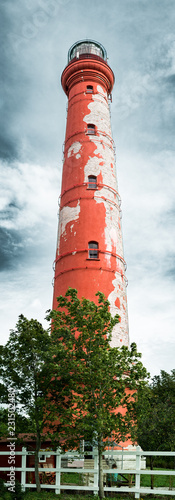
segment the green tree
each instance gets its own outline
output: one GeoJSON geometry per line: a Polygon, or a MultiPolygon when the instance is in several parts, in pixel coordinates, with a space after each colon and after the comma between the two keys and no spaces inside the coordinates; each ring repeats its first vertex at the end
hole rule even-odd
{"type": "Polygon", "coordinates": [[[7,436],[8,434],[8,413],[7,409],[6,409],[2,407],[1,409],[0,407],[0,438],[3,437],[7,436]]]}
{"type": "Polygon", "coordinates": [[[167,451],[175,451],[175,370],[172,370],[170,374],[162,370],[161,369],[160,375],[153,378],[152,383],[152,388],[155,399],[155,401],[158,401],[159,405],[162,409],[162,419],[160,416],[159,423],[159,432],[161,436],[162,443],[161,448],[167,451]]]}
{"type": "MultiPolygon", "coordinates": [[[[15,415],[15,426],[17,430],[18,428],[18,432],[23,433],[25,433],[30,432],[31,424],[30,420],[24,415],[23,415],[16,410],[15,415]]],[[[8,421],[8,409],[1,406],[0,411],[0,437],[3,437],[8,436],[9,438],[8,421]]],[[[4,401],[7,400],[6,394],[6,390],[4,390],[4,401]]]]}
{"type": "Polygon", "coordinates": [[[66,449],[75,448],[84,439],[98,445],[99,465],[99,497],[104,498],[102,470],[102,454],[105,447],[105,441],[110,438],[112,432],[114,441],[123,440],[127,436],[132,434],[135,422],[135,401],[138,387],[142,385],[147,373],[140,360],[141,355],[137,353],[136,345],[132,344],[130,351],[127,347],[117,348],[111,348],[110,343],[112,329],[119,320],[119,316],[112,317],[109,311],[109,304],[102,293],[98,292],[98,305],[84,298],[80,301],[77,296],[77,290],[69,289],[64,297],[58,297],[58,310],[53,310],[47,318],[52,320],[52,341],[55,348],[54,378],[50,386],[50,415],[56,407],[56,412],[59,417],[58,421],[50,425],[54,436],[58,435],[62,440],[62,447],[66,449]]]}
{"type": "MultiPolygon", "coordinates": [[[[175,447],[175,370],[172,370],[171,375],[162,370],[160,375],[153,378],[150,384],[139,389],[138,393],[137,414],[137,432],[138,442],[144,451],[174,451],[175,447]]],[[[153,471],[154,459],[155,458],[150,456],[150,467],[153,471]]],[[[153,489],[154,477],[151,475],[151,486],[153,489]]]]}
{"type": "Polygon", "coordinates": [[[53,356],[51,350],[51,342],[49,333],[42,326],[38,321],[33,319],[28,320],[22,315],[20,315],[15,330],[11,330],[9,339],[7,343],[1,350],[1,373],[4,386],[4,390],[1,389],[2,401],[8,403],[8,389],[14,388],[15,392],[15,402],[17,411],[16,418],[16,426],[15,435],[18,436],[24,429],[24,425],[28,422],[27,427],[25,432],[29,432],[33,436],[36,441],[35,458],[35,477],[38,493],[40,490],[40,485],[38,467],[38,455],[42,440],[42,434],[47,418],[45,410],[45,399],[48,392],[50,381],[52,374],[53,356]],[[28,417],[27,422],[25,416],[28,417]]]}

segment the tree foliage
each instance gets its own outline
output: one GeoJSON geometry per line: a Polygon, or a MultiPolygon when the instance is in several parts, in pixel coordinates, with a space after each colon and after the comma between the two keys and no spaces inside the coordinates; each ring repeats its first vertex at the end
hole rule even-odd
{"type": "Polygon", "coordinates": [[[171,375],[162,370],[160,375],[153,378],[151,384],[139,390],[138,395],[137,415],[138,421],[138,439],[139,443],[144,450],[155,450],[174,451],[175,447],[175,370],[172,370],[171,375]]]}
{"type": "MultiPolygon", "coordinates": [[[[22,415],[16,408],[15,415],[15,426],[17,430],[18,428],[18,432],[23,433],[29,433],[31,429],[31,424],[30,419],[29,419],[24,415],[22,415]]],[[[9,415],[8,414],[8,409],[2,406],[0,409],[0,438],[3,437],[9,437],[8,420],[9,415]]],[[[5,397],[4,400],[6,400],[5,397]]]]}
{"type": "Polygon", "coordinates": [[[54,378],[50,386],[51,404],[50,412],[55,411],[60,418],[51,426],[54,437],[57,435],[62,438],[62,447],[69,449],[79,445],[81,438],[98,446],[99,460],[100,496],[104,496],[102,476],[102,453],[105,447],[105,441],[113,436],[114,441],[118,442],[133,433],[135,421],[135,408],[136,392],[146,376],[146,371],[140,360],[141,355],[137,353],[136,345],[132,344],[130,351],[125,345],[120,349],[111,347],[110,342],[112,329],[119,320],[119,316],[112,317],[109,311],[109,304],[102,293],[98,293],[98,305],[84,298],[80,301],[77,296],[77,290],[69,289],[64,297],[58,297],[58,310],[50,312],[48,319],[52,319],[52,341],[55,345],[54,370],[54,378]]]}
{"type": "Polygon", "coordinates": [[[52,372],[53,358],[51,348],[51,340],[49,334],[38,321],[33,319],[28,320],[22,315],[20,315],[15,330],[11,330],[9,339],[7,343],[1,350],[1,373],[4,386],[1,386],[1,400],[8,404],[8,389],[13,388],[15,392],[16,418],[16,437],[20,433],[24,431],[25,417],[28,416],[26,432],[30,433],[32,440],[32,434],[36,441],[35,460],[35,475],[38,492],[40,490],[39,476],[38,469],[38,453],[41,446],[42,434],[47,417],[45,411],[45,399],[48,392],[52,372]],[[19,412],[21,416],[18,416],[19,412]]]}
{"type": "MultiPolygon", "coordinates": [[[[137,436],[139,445],[146,451],[175,451],[175,370],[172,370],[171,375],[164,371],[161,371],[160,375],[153,378],[150,385],[140,388],[138,392],[137,415],[137,436]]],[[[153,470],[154,461],[154,457],[150,457],[150,466],[153,470]]],[[[152,475],[151,478],[151,483],[152,489],[154,480],[152,475]]]]}
{"type": "Polygon", "coordinates": [[[54,445],[61,445],[63,449],[70,449],[77,448],[83,439],[98,447],[99,459],[100,497],[104,497],[102,471],[102,453],[106,445],[106,440],[119,441],[134,435],[136,414],[135,407],[138,389],[144,385],[147,373],[140,360],[141,355],[137,353],[136,345],[132,344],[130,349],[124,346],[120,348],[112,348],[110,344],[112,329],[119,320],[119,316],[112,317],[109,311],[109,303],[102,293],[98,292],[98,305],[84,298],[80,301],[77,296],[77,290],[69,289],[64,297],[58,297],[58,309],[49,312],[48,318],[51,322],[51,336],[37,320],[28,320],[21,314],[15,329],[11,331],[9,341],[0,351],[1,359],[1,372],[4,385],[1,385],[0,390],[3,402],[7,402],[7,391],[6,387],[15,389],[17,411],[21,412],[21,420],[18,419],[19,428],[16,427],[16,436],[23,428],[24,420],[22,415],[28,418],[27,431],[36,438],[35,463],[35,477],[38,491],[40,491],[38,468],[38,455],[42,440],[42,432],[48,438],[49,432],[54,445]]]}

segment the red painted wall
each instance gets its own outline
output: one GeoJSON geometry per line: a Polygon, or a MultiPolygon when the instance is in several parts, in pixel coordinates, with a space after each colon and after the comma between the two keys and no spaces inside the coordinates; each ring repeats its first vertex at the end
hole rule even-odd
{"type": "Polygon", "coordinates": [[[125,270],[120,215],[120,205],[115,168],[115,158],[113,141],[111,131],[108,97],[112,90],[114,81],[114,76],[111,69],[104,60],[91,55],[91,57],[72,60],[64,70],[62,76],[62,86],[68,97],[68,108],[66,132],[64,148],[64,154],[57,248],[56,252],[53,308],[57,307],[56,297],[61,294],[65,294],[68,287],[77,288],[80,299],[83,295],[88,299],[96,301],[95,293],[101,290],[109,300],[111,313],[120,315],[122,321],[113,329],[112,346],[128,345],[128,324],[125,270]],[[98,241],[98,259],[89,259],[88,246],[89,241],[98,241]],[[88,184],[88,175],[97,176],[97,189],[89,189],[88,184]],[[95,126],[95,134],[88,134],[88,127],[91,124],[95,126]],[[91,94],[87,88],[90,84],[94,88],[91,94]]]}
{"type": "MultiPolygon", "coordinates": [[[[12,461],[10,453],[10,448],[8,447],[9,441],[6,441],[6,443],[0,443],[0,452],[3,451],[7,452],[8,450],[9,454],[7,455],[0,455],[0,467],[14,467],[14,463],[12,461]],[[11,461],[13,463],[8,463],[11,461]]],[[[10,477],[6,474],[9,474],[10,471],[0,471],[0,476],[6,483],[6,481],[10,481],[10,477]]],[[[21,467],[21,457],[20,455],[16,455],[15,458],[15,467],[21,467]]],[[[15,476],[16,480],[20,481],[21,476],[21,472],[19,471],[15,471],[15,476]]],[[[15,447],[15,451],[21,451],[22,447],[16,445],[15,447]]]]}
{"type": "MultiPolygon", "coordinates": [[[[0,467],[7,467],[14,466],[14,463],[9,464],[10,456],[10,451],[8,455],[1,455],[1,452],[5,451],[5,452],[9,451],[8,446],[9,442],[8,440],[0,443],[0,467]]],[[[26,467],[35,468],[35,455],[27,455],[26,462],[26,467]]],[[[35,472],[26,472],[26,482],[34,484],[35,482],[35,472]]],[[[20,468],[22,465],[22,455],[15,455],[15,468],[20,468]]],[[[53,469],[55,466],[55,455],[50,455],[50,457],[47,456],[46,461],[47,465],[52,464],[53,469]]],[[[10,471],[0,471],[0,476],[5,482],[9,481],[9,476],[7,475],[10,471]]],[[[31,441],[26,443],[26,447],[29,452],[35,449],[35,443],[31,441]]],[[[21,471],[15,471],[15,479],[21,482],[21,471]]],[[[50,443],[46,442],[42,445],[43,453],[44,455],[44,450],[49,448],[50,443]]],[[[22,451],[22,446],[16,444],[15,448],[15,452],[22,451]]],[[[44,473],[44,468],[42,463],[39,463],[39,467],[42,468],[44,473]]]]}

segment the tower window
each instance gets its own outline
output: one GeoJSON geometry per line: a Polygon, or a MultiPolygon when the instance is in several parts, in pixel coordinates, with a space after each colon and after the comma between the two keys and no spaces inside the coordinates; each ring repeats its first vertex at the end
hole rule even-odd
{"type": "Polygon", "coordinates": [[[91,189],[96,189],[97,187],[97,177],[95,176],[92,175],[88,176],[88,188],[91,189]]]}
{"type": "Polygon", "coordinates": [[[88,124],[87,127],[87,133],[90,134],[95,135],[95,125],[93,124],[88,124]]]}
{"type": "Polygon", "coordinates": [[[87,85],[86,92],[89,93],[93,93],[93,86],[91,85],[87,85]]]}
{"type": "Polygon", "coordinates": [[[88,244],[89,252],[89,259],[98,259],[98,243],[94,241],[90,241],[88,244]]]}

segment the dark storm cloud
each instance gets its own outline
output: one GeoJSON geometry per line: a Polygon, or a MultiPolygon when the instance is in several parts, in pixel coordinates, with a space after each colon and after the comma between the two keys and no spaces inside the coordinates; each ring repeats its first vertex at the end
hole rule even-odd
{"type": "Polygon", "coordinates": [[[2,228],[0,228],[0,271],[2,271],[16,268],[18,264],[24,256],[24,247],[22,242],[22,238],[18,232],[14,230],[10,230],[2,228]]]}
{"type": "Polygon", "coordinates": [[[19,209],[19,208],[15,201],[11,201],[8,206],[7,206],[5,210],[1,210],[0,213],[0,217],[1,221],[6,220],[13,220],[16,216],[16,214],[19,209]]]}
{"type": "MultiPolygon", "coordinates": [[[[22,16],[26,10],[24,5],[19,1],[17,5],[9,1],[1,5],[1,47],[2,47],[0,59],[2,86],[0,125],[0,157],[4,160],[11,162],[17,159],[21,159],[24,148],[24,142],[27,143],[27,131],[29,124],[27,117],[27,111],[28,95],[30,88],[30,79],[27,70],[27,61],[25,61],[25,56],[24,51],[18,50],[17,41],[22,40],[25,48],[25,39],[20,36],[20,23],[22,23],[22,16]]],[[[25,152],[25,160],[27,155],[25,152]]]]}
{"type": "Polygon", "coordinates": [[[14,160],[15,159],[17,159],[19,154],[15,137],[9,136],[7,131],[4,130],[4,131],[5,132],[1,131],[0,140],[0,158],[3,160],[5,160],[10,162],[14,160]]]}
{"type": "Polygon", "coordinates": [[[167,82],[170,86],[171,88],[172,86],[172,90],[175,91],[175,74],[172,74],[174,75],[169,75],[171,76],[167,77],[167,82]]]}
{"type": "MultiPolygon", "coordinates": [[[[174,282],[175,278],[175,265],[171,268],[169,268],[166,274],[167,277],[174,282]]],[[[174,258],[173,265],[175,260],[174,258]]]]}
{"type": "Polygon", "coordinates": [[[3,98],[1,102],[1,120],[0,125],[2,138],[1,157],[10,161],[17,159],[24,162],[46,163],[48,155],[50,155],[49,161],[56,161],[58,157],[58,146],[57,139],[60,129],[62,134],[62,128],[58,118],[58,104],[60,88],[58,89],[58,76],[60,72],[55,63],[51,64],[52,56],[54,59],[54,52],[48,42],[52,25],[56,22],[60,23],[59,12],[67,2],[66,0],[50,1],[45,0],[23,1],[16,2],[9,1],[1,5],[2,15],[1,19],[2,25],[1,37],[3,49],[1,53],[1,71],[3,82],[3,98]],[[53,97],[54,90],[56,94],[55,101],[53,97]],[[53,92],[49,93],[51,84],[53,92]],[[56,13],[54,17],[54,8],[56,13]],[[54,76],[51,74],[55,71],[54,76]],[[45,146],[43,151],[43,143],[45,146]]]}
{"type": "MultiPolygon", "coordinates": [[[[37,264],[38,254],[41,260],[43,255],[48,252],[48,242],[51,238],[51,221],[54,214],[56,220],[57,200],[56,202],[58,169],[49,166],[44,169],[41,166],[29,164],[9,164],[8,169],[5,162],[0,164],[0,206],[1,244],[1,270],[11,268],[14,276],[19,266],[21,271],[21,264],[26,268],[31,269],[31,265],[37,264]]],[[[56,238],[56,233],[54,230],[54,235],[56,238]]]]}
{"type": "Polygon", "coordinates": [[[0,129],[0,157],[4,160],[12,161],[19,157],[20,139],[15,129],[16,115],[19,106],[23,99],[20,90],[20,85],[21,77],[19,78],[20,73],[19,68],[19,60],[14,61],[12,54],[12,48],[9,43],[9,33],[12,33],[13,29],[14,19],[10,10],[10,4],[6,3],[1,4],[1,23],[0,27],[1,33],[1,48],[2,48],[0,57],[1,79],[2,83],[1,87],[2,91],[1,100],[0,129]]]}
{"type": "Polygon", "coordinates": [[[12,234],[11,232],[11,228],[9,233],[8,229],[8,225],[9,223],[15,227],[15,222],[21,209],[17,204],[15,200],[12,200],[8,205],[4,207],[4,209],[0,211],[0,218],[2,229],[1,227],[2,233],[2,242],[5,241],[5,236],[6,234],[7,242],[7,248],[8,248],[10,242],[10,247],[11,250],[11,245],[10,241],[12,237],[13,243],[13,249],[15,245],[19,244],[21,237],[17,231],[12,231],[12,234]]]}

